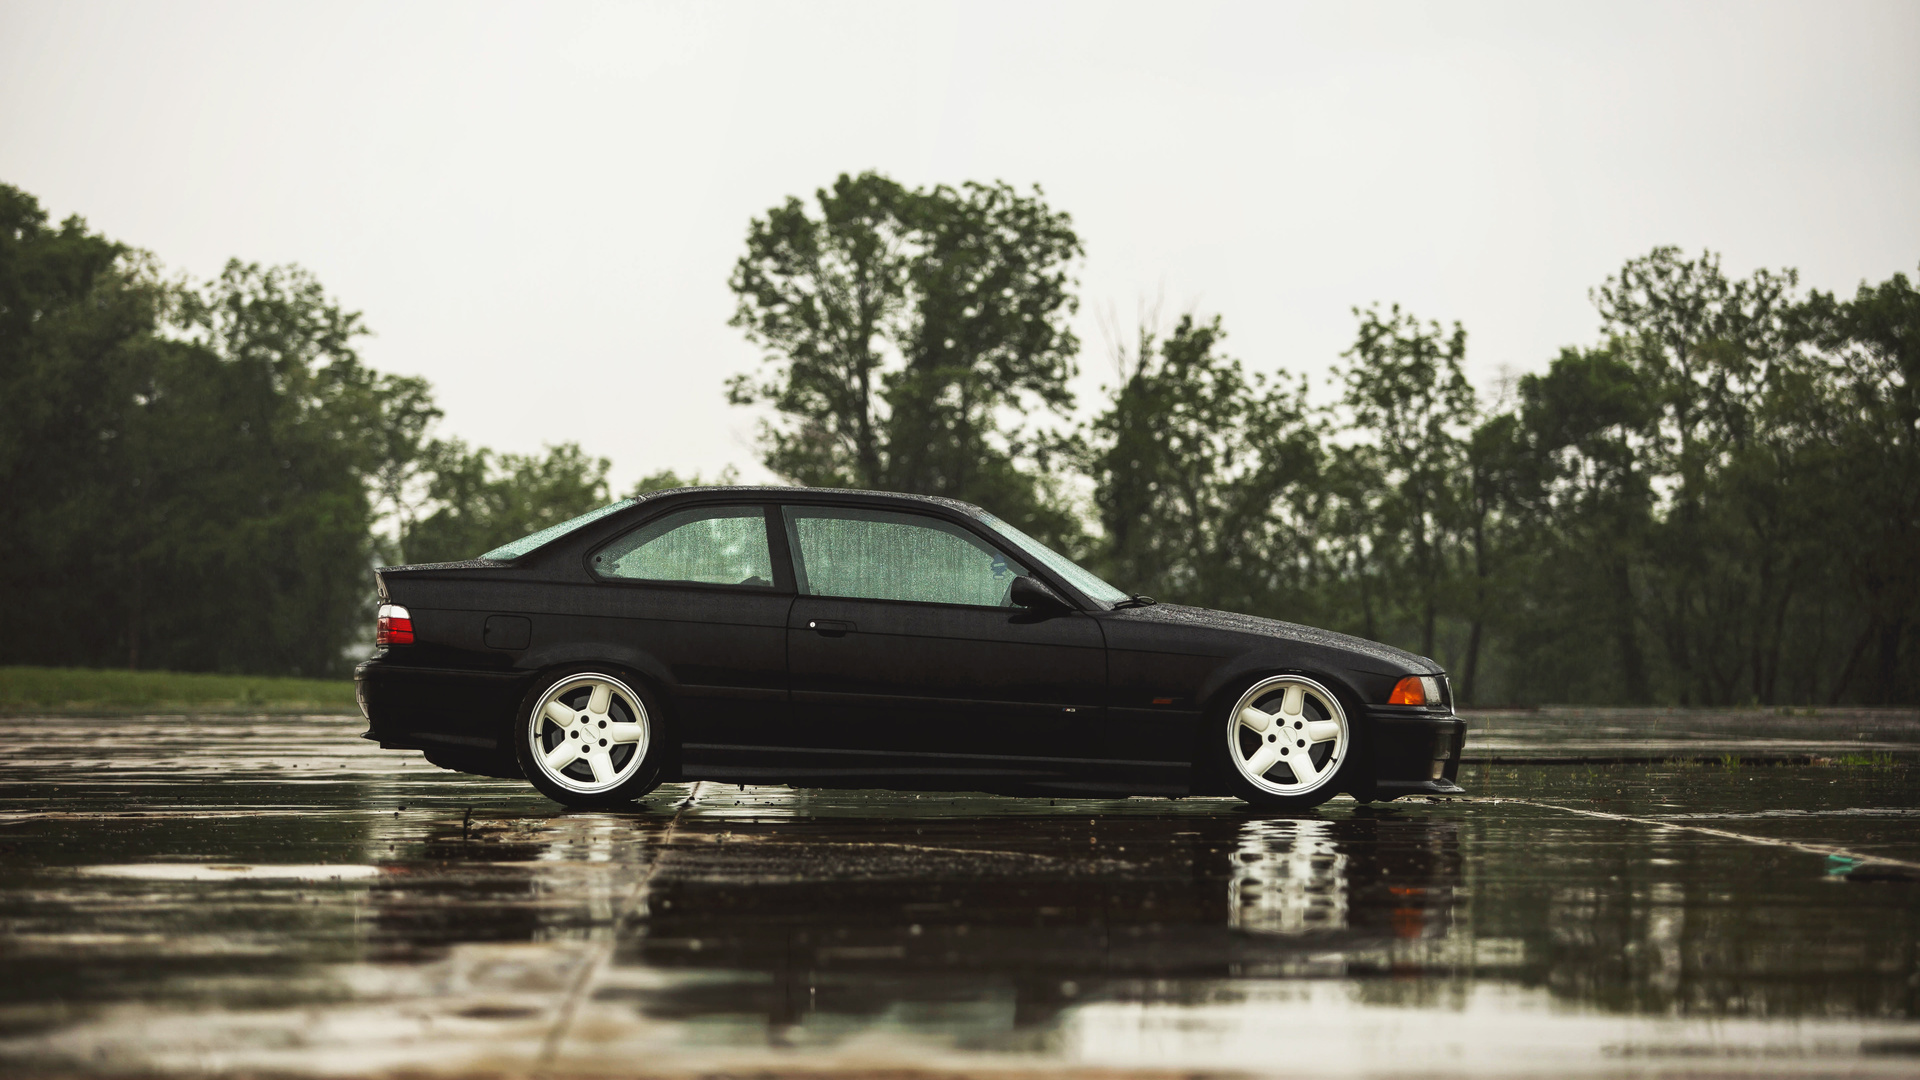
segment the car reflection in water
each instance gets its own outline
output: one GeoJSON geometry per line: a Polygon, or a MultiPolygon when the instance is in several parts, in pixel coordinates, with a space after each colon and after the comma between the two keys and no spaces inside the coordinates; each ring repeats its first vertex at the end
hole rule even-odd
{"type": "Polygon", "coordinates": [[[390,875],[375,891],[377,931],[387,953],[427,958],[459,942],[608,937],[613,955],[597,979],[596,1001],[635,1008],[651,1020],[764,1028],[777,1040],[832,1039],[866,1026],[903,1026],[981,1047],[1055,1023],[1062,1008],[1097,1000],[1176,1000],[1224,977],[1360,978],[1417,971],[1433,941],[1447,937],[1461,864],[1456,826],[1363,811],[1337,819],[1257,817],[1244,813],[1114,816],[1062,812],[990,816],[780,819],[762,816],[690,818],[668,828],[662,819],[575,815],[505,827],[482,844],[457,831],[434,836],[420,864],[458,868],[436,874],[390,875]]]}

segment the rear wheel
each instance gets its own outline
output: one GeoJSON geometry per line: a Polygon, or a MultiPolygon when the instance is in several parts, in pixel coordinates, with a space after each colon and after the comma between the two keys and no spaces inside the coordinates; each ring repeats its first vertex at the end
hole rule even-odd
{"type": "Polygon", "coordinates": [[[1211,742],[1225,759],[1222,771],[1234,794],[1254,805],[1277,808],[1309,808],[1322,804],[1355,782],[1360,758],[1356,728],[1336,693],[1320,683],[1299,674],[1261,678],[1246,689],[1229,710],[1211,742]]]}
{"type": "Polygon", "coordinates": [[[659,715],[644,693],[617,676],[598,671],[579,671],[563,674],[528,696],[518,716],[514,742],[521,769],[534,786],[548,797],[569,807],[590,808],[626,803],[645,795],[659,784],[665,754],[659,715]]]}

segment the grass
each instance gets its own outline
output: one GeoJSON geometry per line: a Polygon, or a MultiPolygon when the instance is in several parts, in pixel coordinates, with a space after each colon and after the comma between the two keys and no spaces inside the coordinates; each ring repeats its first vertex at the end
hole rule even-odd
{"type": "Polygon", "coordinates": [[[154,712],[357,713],[352,681],[278,677],[122,670],[0,666],[0,714],[45,713],[154,712]]]}

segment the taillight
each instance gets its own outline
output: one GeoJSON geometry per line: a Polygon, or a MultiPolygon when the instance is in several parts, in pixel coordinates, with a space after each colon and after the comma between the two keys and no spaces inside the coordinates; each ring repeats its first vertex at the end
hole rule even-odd
{"type": "Polygon", "coordinates": [[[1400,680],[1395,686],[1389,698],[1389,704],[1422,706],[1443,704],[1438,681],[1435,677],[1408,676],[1400,680]]]}
{"type": "Polygon", "coordinates": [[[376,645],[383,647],[400,644],[410,644],[414,642],[413,625],[409,611],[400,605],[384,604],[377,610],[376,645]]]}

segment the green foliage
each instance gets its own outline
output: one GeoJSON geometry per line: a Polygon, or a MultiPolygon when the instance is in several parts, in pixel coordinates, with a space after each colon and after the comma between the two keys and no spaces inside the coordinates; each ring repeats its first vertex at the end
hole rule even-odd
{"type": "Polygon", "coordinates": [[[211,283],[165,280],[150,257],[91,233],[77,217],[53,228],[33,197],[0,184],[0,499],[9,511],[0,520],[0,609],[25,615],[0,624],[0,658],[27,663],[319,675],[344,673],[370,622],[370,570],[376,559],[465,558],[608,501],[605,462],[566,444],[538,457],[496,455],[432,436],[439,415],[425,381],[375,373],[361,364],[354,347],[365,328],[306,271],[233,262],[211,283]]]}
{"type": "Polygon", "coordinates": [[[451,561],[472,558],[512,540],[568,520],[611,502],[606,476],[611,464],[605,459],[587,456],[575,443],[547,447],[546,456],[498,454],[484,448],[475,450],[458,439],[432,443],[426,454],[432,476],[427,495],[436,509],[404,529],[400,542],[405,560],[417,563],[451,561]]]}
{"type": "Polygon", "coordinates": [[[355,403],[384,394],[385,384],[359,365],[351,347],[360,325],[302,272],[230,264],[219,280],[197,287],[160,280],[150,260],[88,232],[77,218],[52,230],[29,195],[0,188],[7,323],[0,351],[0,463],[10,513],[0,520],[0,543],[10,554],[0,604],[15,612],[84,612],[82,617],[14,620],[0,632],[0,652],[19,660],[316,673],[339,670],[341,650],[357,631],[371,522],[361,446],[350,438],[355,403]]]}
{"type": "MultiPolygon", "coordinates": [[[[1221,350],[1222,320],[1185,317],[1166,338],[1144,332],[1094,421],[1062,435],[1078,343],[1069,329],[1080,244],[1068,216],[1005,184],[910,189],[868,172],[756,218],[734,273],[735,324],[766,352],[762,373],[733,380],[730,399],[773,408],[761,448],[768,465],[793,481],[948,495],[980,503],[1140,593],[1349,630],[1433,655],[1453,673],[1460,701],[1724,704],[1920,702],[1920,292],[1905,274],[1842,296],[1800,292],[1790,270],[1728,277],[1715,256],[1657,247],[1593,291],[1600,331],[1592,345],[1568,348],[1485,410],[1464,376],[1466,333],[1391,307],[1358,309],[1355,341],[1336,368],[1337,403],[1317,409],[1299,378],[1253,374],[1221,350]]],[[[23,664],[340,675],[367,629],[371,564],[463,559],[609,502],[608,462],[565,443],[535,455],[500,454],[436,435],[440,414],[425,381],[371,372],[355,353],[364,326],[304,270],[233,262],[211,283],[166,279],[152,258],[91,232],[78,217],[53,225],[33,197],[0,184],[0,610],[0,659],[23,664]]],[[[639,480],[634,494],[702,482],[661,470],[639,480]]]]}
{"type": "Polygon", "coordinates": [[[628,497],[637,497],[651,492],[698,486],[736,486],[739,482],[738,470],[731,466],[725,466],[710,480],[695,472],[683,477],[675,471],[670,469],[660,470],[640,478],[628,492],[628,497]]]}
{"type": "Polygon", "coordinates": [[[1392,307],[1359,309],[1355,341],[1336,370],[1337,408],[1317,411],[1290,378],[1259,379],[1219,352],[1221,322],[1186,318],[1164,342],[1146,333],[1100,416],[1069,440],[1022,426],[1021,417],[1063,416],[1070,404],[1072,264],[1081,249],[1066,217],[1003,185],[911,190],[870,172],[775,208],[753,224],[733,278],[737,325],[767,351],[767,375],[735,379],[732,400],[774,406],[762,447],[769,467],[799,482],[946,494],[979,502],[1096,564],[1122,587],[1167,599],[1321,623],[1432,654],[1455,673],[1460,699],[1723,704],[1920,699],[1920,463],[1914,386],[1920,307],[1904,275],[1862,290],[1853,301],[1799,293],[1791,270],[1729,277],[1716,256],[1656,247],[1593,290],[1600,341],[1564,351],[1542,372],[1519,379],[1500,409],[1484,411],[1464,373],[1467,334],[1392,307]],[[1095,533],[1076,527],[1059,465],[1072,463],[1092,482],[1095,533]]]}
{"type": "Polygon", "coordinates": [[[1447,333],[1436,323],[1424,324],[1395,305],[1383,316],[1377,308],[1354,312],[1361,322],[1354,346],[1344,354],[1346,362],[1337,372],[1351,428],[1366,440],[1373,475],[1360,480],[1376,487],[1379,496],[1370,509],[1375,532],[1371,546],[1376,558],[1389,556],[1401,565],[1387,567],[1388,572],[1411,587],[1393,594],[1401,617],[1418,627],[1422,654],[1433,654],[1442,592],[1450,571],[1446,558],[1466,525],[1470,495],[1459,482],[1464,469],[1468,431],[1475,417],[1476,398],[1463,373],[1466,335],[1458,323],[1447,333]]]}
{"type": "Polygon", "coordinates": [[[1304,385],[1247,375],[1239,362],[1216,351],[1223,333],[1218,319],[1201,325],[1188,315],[1162,343],[1143,332],[1135,369],[1115,393],[1109,409],[1093,422],[1085,459],[1097,489],[1097,509],[1105,537],[1101,569],[1134,590],[1208,606],[1265,611],[1297,608],[1312,584],[1314,526],[1322,503],[1320,417],[1306,406],[1304,385]]]}
{"type": "Polygon", "coordinates": [[[1903,273],[1876,286],[1863,284],[1851,302],[1816,292],[1809,298],[1798,331],[1816,348],[1784,411],[1809,433],[1804,455],[1812,460],[1807,488],[1822,497],[1815,504],[1826,527],[1820,534],[1834,555],[1827,585],[1852,606],[1855,617],[1831,698],[1853,697],[1879,703],[1920,701],[1920,524],[1920,292],[1903,273]]]}
{"type": "Polygon", "coordinates": [[[1077,306],[1070,269],[1082,250],[1068,216],[1004,184],[908,189],[879,174],[865,173],[816,192],[813,209],[795,197],[753,221],[730,283],[738,304],[732,322],[767,353],[763,376],[737,375],[728,391],[735,404],[770,404],[780,415],[761,432],[767,467],[798,483],[936,494],[992,504],[1002,516],[1042,538],[1070,542],[1079,526],[1050,496],[1046,473],[1056,443],[1020,422],[1035,412],[1063,415],[1072,404],[1067,388],[1078,344],[1066,322],[1077,306]]]}
{"type": "Polygon", "coordinates": [[[1905,275],[1862,288],[1852,301],[1797,293],[1791,271],[1727,278],[1711,253],[1690,260],[1665,247],[1628,263],[1593,294],[1602,319],[1599,345],[1564,349],[1544,372],[1519,378],[1506,408],[1483,413],[1462,373],[1466,336],[1392,308],[1359,310],[1356,340],[1335,375],[1342,395],[1336,419],[1270,389],[1215,352],[1220,324],[1185,320],[1152,361],[1127,374],[1088,433],[1086,461],[1100,518],[1099,565],[1120,585],[1168,599],[1320,623],[1432,654],[1454,673],[1460,700],[1710,704],[1920,701],[1920,393],[1920,297],[1905,275]]]}

